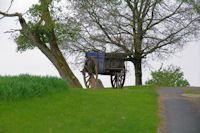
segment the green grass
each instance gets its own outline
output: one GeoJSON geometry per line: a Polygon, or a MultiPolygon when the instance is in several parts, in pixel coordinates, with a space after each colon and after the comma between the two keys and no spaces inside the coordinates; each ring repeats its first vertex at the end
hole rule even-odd
{"type": "Polygon", "coordinates": [[[182,93],[185,94],[200,94],[200,92],[198,92],[190,90],[186,90],[182,93]]]}
{"type": "Polygon", "coordinates": [[[63,80],[58,78],[52,77],[45,77],[35,76],[25,75],[21,75],[19,76],[0,76],[0,100],[12,101],[22,99],[41,96],[49,92],[57,92],[68,89],[68,87],[66,81],[63,80]]]}
{"type": "Polygon", "coordinates": [[[6,102],[4,101],[0,102],[0,133],[155,133],[158,125],[161,119],[157,116],[158,105],[157,100],[158,95],[153,88],[149,87],[126,87],[130,89],[120,90],[110,89],[98,90],[68,89],[57,93],[44,95],[43,97],[38,97],[30,99],[22,100],[14,102],[6,102]]]}

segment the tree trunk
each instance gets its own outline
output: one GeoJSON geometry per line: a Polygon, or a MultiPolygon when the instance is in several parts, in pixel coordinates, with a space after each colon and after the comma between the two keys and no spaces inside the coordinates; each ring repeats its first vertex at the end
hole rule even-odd
{"type": "Polygon", "coordinates": [[[51,49],[49,48],[41,41],[37,32],[31,32],[29,36],[30,39],[40,50],[52,63],[56,68],[62,78],[66,80],[70,88],[82,88],[81,84],[80,83],[71,70],[68,65],[66,61],[58,47],[55,47],[51,49]]]}
{"type": "Polygon", "coordinates": [[[82,88],[82,87],[79,81],[75,76],[71,70],[66,62],[66,61],[62,63],[61,63],[57,61],[56,62],[52,62],[58,71],[61,77],[66,80],[70,88],[82,88]],[[58,65],[55,65],[56,64],[58,65]]]}
{"type": "Polygon", "coordinates": [[[138,85],[142,85],[142,59],[140,58],[138,59],[137,59],[133,61],[132,61],[134,65],[135,69],[135,84],[138,85]]]}
{"type": "Polygon", "coordinates": [[[70,88],[82,88],[81,84],[80,83],[71,70],[68,65],[65,59],[62,55],[60,51],[59,51],[61,55],[56,54],[53,52],[47,47],[44,47],[46,46],[41,44],[37,46],[41,51],[42,53],[46,55],[46,56],[52,63],[56,68],[62,78],[66,80],[70,88]]]}

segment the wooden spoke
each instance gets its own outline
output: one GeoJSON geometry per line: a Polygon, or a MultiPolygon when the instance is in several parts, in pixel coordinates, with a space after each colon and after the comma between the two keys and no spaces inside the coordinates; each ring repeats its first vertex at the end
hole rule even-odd
{"type": "Polygon", "coordinates": [[[88,58],[85,62],[84,68],[82,72],[83,74],[84,81],[86,88],[92,88],[92,79],[93,79],[97,80],[98,78],[98,67],[95,59],[93,58],[88,58]]]}
{"type": "Polygon", "coordinates": [[[111,75],[111,83],[113,88],[122,88],[124,84],[125,80],[125,73],[126,75],[125,70],[124,68],[122,71],[121,69],[121,72],[116,73],[113,75],[111,75]]]}

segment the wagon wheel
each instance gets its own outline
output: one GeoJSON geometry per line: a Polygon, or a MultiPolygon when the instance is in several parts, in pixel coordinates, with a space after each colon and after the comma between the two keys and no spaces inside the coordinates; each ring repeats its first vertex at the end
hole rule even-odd
{"type": "Polygon", "coordinates": [[[83,74],[84,81],[86,88],[92,88],[93,86],[93,81],[92,81],[93,79],[96,80],[98,79],[98,69],[96,60],[92,57],[90,58],[88,58],[85,62],[84,68],[82,72],[83,74]]]}
{"type": "Polygon", "coordinates": [[[124,68],[123,70],[120,71],[122,72],[116,73],[113,75],[111,75],[111,83],[113,88],[122,88],[124,84],[125,80],[126,73],[124,68]]]}

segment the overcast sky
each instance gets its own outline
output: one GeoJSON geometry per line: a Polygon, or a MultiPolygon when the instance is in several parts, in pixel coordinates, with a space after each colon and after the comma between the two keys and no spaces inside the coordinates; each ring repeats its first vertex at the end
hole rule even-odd
{"type": "MultiPolygon", "coordinates": [[[[60,77],[57,71],[48,59],[37,49],[27,51],[23,53],[16,53],[16,45],[12,39],[10,38],[10,34],[4,32],[8,31],[11,29],[16,29],[20,27],[17,22],[17,18],[5,18],[0,20],[0,75],[17,75],[21,74],[42,75],[48,75],[60,77]]],[[[191,86],[200,86],[200,41],[195,42],[191,42],[187,44],[183,51],[176,54],[172,56],[168,59],[164,61],[153,61],[149,62],[143,70],[143,82],[150,78],[150,72],[159,68],[163,62],[164,67],[171,64],[181,67],[181,69],[184,73],[185,78],[190,82],[191,86]]],[[[32,3],[36,3],[38,0],[14,0],[13,5],[9,13],[18,12],[25,12],[32,3]]],[[[128,73],[126,79],[125,85],[134,85],[134,76],[133,65],[130,63],[128,63],[128,73]]],[[[9,6],[9,0],[0,0],[0,11],[5,11],[9,6]]],[[[110,82],[110,78],[107,76],[100,76],[105,87],[111,86],[110,82]]],[[[73,71],[77,77],[81,82],[83,84],[82,76],[79,69],[73,69],[73,71]]]]}

